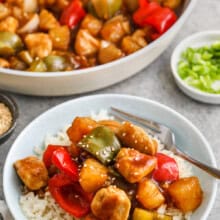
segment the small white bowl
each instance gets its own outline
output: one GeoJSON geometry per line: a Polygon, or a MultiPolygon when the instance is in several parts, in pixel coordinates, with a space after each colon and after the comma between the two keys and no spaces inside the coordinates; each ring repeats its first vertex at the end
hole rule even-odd
{"type": "Polygon", "coordinates": [[[189,47],[201,47],[206,45],[210,45],[215,42],[220,40],[220,31],[206,31],[204,32],[200,32],[192,35],[182,41],[174,50],[171,59],[171,67],[174,78],[178,86],[184,93],[192,98],[201,102],[215,104],[220,104],[220,94],[214,94],[203,92],[186,84],[181,78],[178,73],[177,66],[178,68],[178,63],[181,57],[182,52],[186,50],[189,47]]]}

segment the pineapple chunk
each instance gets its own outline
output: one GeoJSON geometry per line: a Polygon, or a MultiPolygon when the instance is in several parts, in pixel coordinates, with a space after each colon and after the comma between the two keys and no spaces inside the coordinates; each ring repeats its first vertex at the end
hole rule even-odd
{"type": "Polygon", "coordinates": [[[102,27],[102,21],[96,18],[90,14],[87,14],[85,18],[83,20],[81,24],[81,28],[83,29],[87,29],[93,36],[97,36],[100,31],[102,27]]]}
{"type": "Polygon", "coordinates": [[[104,47],[103,47],[99,50],[98,59],[101,64],[104,64],[118,59],[122,57],[123,55],[122,51],[113,44],[109,44],[108,46],[104,47]]]}
{"type": "Polygon", "coordinates": [[[1,20],[5,18],[10,14],[11,10],[10,9],[6,4],[0,3],[0,18],[1,20]]]}
{"type": "Polygon", "coordinates": [[[122,49],[126,54],[130,54],[133,53],[138,50],[146,46],[147,45],[147,41],[145,40],[146,34],[144,31],[145,30],[138,30],[134,32],[132,36],[127,36],[123,38],[121,45],[122,49]]]}
{"type": "Polygon", "coordinates": [[[176,207],[178,208],[185,213],[190,211],[194,211],[200,205],[202,201],[203,193],[201,189],[199,181],[197,177],[189,177],[187,178],[183,178],[176,181],[171,184],[168,189],[168,192],[172,199],[176,207]]]}
{"type": "Polygon", "coordinates": [[[40,27],[42,30],[46,30],[46,31],[56,27],[60,25],[59,24],[57,20],[52,13],[51,13],[45,9],[43,9],[40,13],[40,27]]]}
{"type": "Polygon", "coordinates": [[[63,50],[67,50],[69,46],[70,40],[70,31],[68,27],[66,26],[60,26],[50,29],[49,34],[50,37],[52,41],[53,45],[53,49],[63,50]]]}
{"type": "Polygon", "coordinates": [[[100,46],[100,44],[99,40],[94,37],[90,34],[88,30],[84,29],[80,29],[77,34],[75,44],[75,49],[78,55],[85,56],[90,56],[96,54],[100,46]]]}
{"type": "Polygon", "coordinates": [[[0,67],[3,68],[9,68],[10,67],[10,63],[6,60],[2,58],[0,58],[0,67]]]}
{"type": "Polygon", "coordinates": [[[108,174],[108,172],[107,168],[94,159],[87,159],[84,163],[83,167],[80,172],[80,177],[79,181],[84,191],[89,192],[94,192],[101,188],[104,184],[108,177],[107,172],[108,174]]]}
{"type": "Polygon", "coordinates": [[[129,22],[126,18],[121,15],[117,15],[119,16],[116,16],[111,19],[104,24],[101,30],[101,35],[104,40],[109,41],[114,43],[118,43],[125,35],[130,33],[130,26],[129,22]]]}
{"type": "Polygon", "coordinates": [[[141,179],[151,173],[156,166],[157,162],[157,160],[155,157],[146,155],[141,153],[134,149],[126,148],[122,148],[118,154],[116,158],[116,162],[115,166],[117,169],[126,180],[131,183],[139,182],[141,179]]]}
{"type": "Polygon", "coordinates": [[[15,33],[18,28],[19,24],[18,20],[15,18],[11,16],[10,16],[6,18],[0,22],[0,31],[3,31],[15,33]]]}
{"type": "Polygon", "coordinates": [[[72,125],[68,128],[67,133],[69,137],[69,138],[73,143],[77,143],[82,139],[84,135],[86,135],[90,132],[95,128],[98,126],[97,122],[88,117],[76,117],[72,123],[72,125]]]}
{"type": "Polygon", "coordinates": [[[143,205],[143,207],[150,210],[158,208],[160,206],[164,203],[165,199],[163,195],[160,191],[156,184],[151,180],[146,178],[145,178],[139,183],[136,197],[139,202],[143,205]]]}
{"type": "Polygon", "coordinates": [[[36,57],[43,58],[49,55],[52,51],[52,42],[48,34],[40,33],[34,33],[32,34],[27,34],[24,41],[32,57],[36,57]]]}

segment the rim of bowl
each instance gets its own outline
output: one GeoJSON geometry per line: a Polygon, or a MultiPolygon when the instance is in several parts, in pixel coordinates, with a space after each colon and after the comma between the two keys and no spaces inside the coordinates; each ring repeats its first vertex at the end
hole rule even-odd
{"type": "Polygon", "coordinates": [[[32,72],[15,70],[10,69],[0,68],[0,72],[2,72],[5,74],[20,76],[35,77],[58,77],[76,75],[86,74],[90,74],[90,72],[94,72],[97,71],[114,66],[116,66],[120,63],[128,62],[134,58],[135,57],[142,54],[154,47],[157,47],[160,41],[163,41],[164,37],[168,35],[177,25],[182,25],[185,21],[185,20],[189,15],[194,7],[197,1],[198,0],[189,0],[188,6],[185,9],[185,10],[180,16],[176,23],[159,38],[147,46],[132,54],[124,57],[118,60],[106,64],[98,65],[100,66],[91,67],[79,70],[66,71],[58,72],[35,72],[37,73],[32,72]]]}
{"type": "MultiPolygon", "coordinates": [[[[206,148],[209,154],[209,156],[211,160],[211,165],[216,168],[217,168],[217,163],[213,152],[209,143],[205,137],[195,125],[188,119],[173,109],[165,105],[153,100],[146,98],[139,97],[130,95],[118,94],[100,94],[96,95],[92,95],[81,97],[67,101],[53,107],[41,114],[29,123],[21,132],[14,142],[12,146],[16,143],[17,139],[18,138],[27,130],[28,130],[32,123],[34,122],[45,115],[53,111],[54,111],[55,108],[67,105],[71,102],[86,99],[89,101],[94,99],[113,98],[111,97],[117,98],[121,98],[129,100],[134,100],[134,99],[141,102],[147,102],[157,107],[159,107],[166,110],[170,112],[181,120],[189,126],[199,137],[204,143],[204,145],[206,148]]],[[[210,200],[202,218],[203,220],[207,219],[208,216],[214,204],[216,196],[217,196],[217,188],[218,184],[217,179],[213,179],[213,191],[211,195],[210,200]]],[[[6,174],[6,168],[10,165],[7,165],[8,158],[12,152],[12,148],[11,147],[7,155],[3,170],[3,194],[4,192],[6,202],[10,210],[13,210],[13,204],[9,204],[9,203],[6,191],[5,191],[7,183],[5,178],[6,174]]],[[[15,218],[16,220],[16,213],[12,213],[12,214],[15,218]]]]}
{"type": "Polygon", "coordinates": [[[18,107],[16,103],[13,98],[9,95],[7,95],[4,93],[0,93],[0,102],[4,103],[9,109],[12,115],[12,123],[10,127],[6,132],[1,135],[0,136],[0,141],[7,137],[15,128],[16,127],[17,121],[19,114],[18,107]]]}
{"type": "MultiPolygon", "coordinates": [[[[177,61],[176,55],[177,57],[177,52],[179,51],[183,52],[183,48],[182,50],[183,45],[189,45],[186,47],[194,46],[190,44],[190,42],[198,38],[200,38],[204,36],[215,35],[219,35],[219,39],[220,37],[220,31],[214,30],[207,30],[209,31],[204,31],[198,32],[187,37],[180,42],[175,48],[172,54],[171,59],[171,67],[172,73],[176,81],[180,84],[191,93],[198,96],[205,98],[219,98],[220,100],[220,94],[208,93],[204,92],[200,90],[190,86],[182,80],[178,73],[177,66],[174,62],[176,58],[177,61]]],[[[179,62],[179,59],[178,60],[179,62]]]]}

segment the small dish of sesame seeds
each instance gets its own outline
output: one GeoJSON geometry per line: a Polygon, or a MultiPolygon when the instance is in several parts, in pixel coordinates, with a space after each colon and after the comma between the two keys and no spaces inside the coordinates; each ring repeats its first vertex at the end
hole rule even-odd
{"type": "Polygon", "coordinates": [[[18,115],[18,110],[17,106],[15,102],[10,96],[3,93],[0,93],[0,144],[1,144],[7,140],[11,134],[14,129],[15,128],[18,115]]]}

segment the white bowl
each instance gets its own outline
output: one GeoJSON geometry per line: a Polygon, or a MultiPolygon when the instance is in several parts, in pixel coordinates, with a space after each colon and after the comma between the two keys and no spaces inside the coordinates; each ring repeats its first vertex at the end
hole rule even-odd
{"type": "Polygon", "coordinates": [[[192,98],[201,102],[215,104],[220,104],[220,95],[218,94],[213,94],[204,92],[190,86],[182,80],[178,73],[177,66],[178,68],[178,63],[181,57],[182,52],[186,50],[189,47],[201,47],[206,45],[210,45],[215,42],[220,40],[220,31],[203,31],[205,32],[200,32],[192,35],[183,40],[180,44],[179,43],[172,53],[171,62],[171,67],[174,78],[178,86],[184,93],[192,98]]]}
{"type": "Polygon", "coordinates": [[[18,71],[0,68],[0,88],[6,90],[23,94],[45,96],[56,96],[67,95],[86,92],[103,88],[123,80],[135,74],[148,65],[154,60],[166,49],[180,29],[185,21],[189,16],[197,0],[185,0],[182,14],[176,23],[161,37],[150,45],[131,55],[113,62],[103,65],[86,69],[66,72],[46,73],[38,73],[18,71]]]}
{"type": "MultiPolygon", "coordinates": [[[[175,133],[177,146],[187,151],[196,158],[212,166],[216,167],[216,162],[211,149],[206,139],[192,123],[175,111],[161,104],[145,99],[131,96],[119,95],[98,95],[94,96],[89,96],[69,101],[57,106],[46,112],[37,118],[25,128],[17,138],[11,148],[6,159],[3,174],[3,186],[5,198],[9,208],[15,220],[24,220],[25,218],[19,205],[19,198],[21,194],[20,182],[13,167],[13,163],[17,160],[33,154],[33,146],[41,146],[45,138],[46,134],[56,134],[61,129],[70,124],[75,116],[83,116],[90,115],[91,111],[98,111],[101,109],[109,109],[110,106],[114,106],[130,112],[165,124],[171,128],[175,133]]],[[[216,180],[197,168],[193,167],[193,172],[199,177],[204,193],[204,198],[201,205],[193,214],[191,220],[205,220],[208,216],[213,205],[216,196],[217,186],[216,180]]]]}

